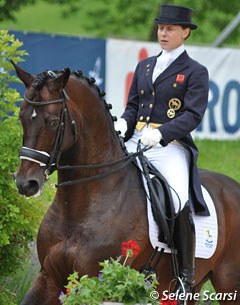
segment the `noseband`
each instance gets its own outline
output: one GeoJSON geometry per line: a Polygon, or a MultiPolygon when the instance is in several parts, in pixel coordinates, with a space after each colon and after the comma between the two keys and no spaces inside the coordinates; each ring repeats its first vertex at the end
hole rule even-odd
{"type": "MultiPolygon", "coordinates": [[[[74,138],[74,142],[76,142],[77,131],[76,124],[71,115],[67,107],[67,103],[68,97],[65,90],[63,88],[62,93],[62,98],[54,100],[44,100],[36,102],[29,100],[24,94],[24,98],[27,103],[34,106],[43,106],[51,104],[62,103],[62,109],[60,117],[60,120],[56,136],[53,150],[50,154],[46,152],[37,150],[23,146],[19,152],[19,156],[21,160],[28,160],[37,163],[42,167],[46,167],[45,174],[46,180],[50,174],[57,168],[61,155],[61,149],[64,137],[67,117],[67,115],[70,119],[72,129],[72,133],[74,138]]],[[[48,71],[49,77],[55,78],[56,74],[52,71],[48,71]]]]}

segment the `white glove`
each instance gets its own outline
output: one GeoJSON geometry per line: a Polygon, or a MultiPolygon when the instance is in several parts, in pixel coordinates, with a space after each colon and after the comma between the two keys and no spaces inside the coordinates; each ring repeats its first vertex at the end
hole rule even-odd
{"type": "Polygon", "coordinates": [[[114,124],[114,126],[115,130],[120,132],[121,136],[124,137],[127,130],[127,121],[125,119],[121,118],[119,118],[114,124]]]}
{"type": "Polygon", "coordinates": [[[160,131],[157,129],[146,129],[144,133],[141,138],[141,143],[146,146],[152,147],[158,145],[161,139],[162,139],[162,135],[160,131]]]}

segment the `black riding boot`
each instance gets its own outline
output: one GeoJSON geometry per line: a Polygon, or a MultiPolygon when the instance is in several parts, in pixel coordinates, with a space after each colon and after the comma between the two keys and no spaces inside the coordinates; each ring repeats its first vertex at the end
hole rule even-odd
{"type": "MultiPolygon", "coordinates": [[[[195,228],[192,216],[192,213],[190,209],[189,202],[187,202],[186,205],[180,213],[176,221],[175,226],[175,231],[174,235],[175,245],[178,252],[177,256],[179,265],[179,274],[180,280],[178,280],[176,285],[175,292],[179,294],[182,293],[187,293],[191,292],[194,285],[195,261],[195,228]]],[[[183,300],[178,300],[177,305],[187,304],[183,300]]]]}

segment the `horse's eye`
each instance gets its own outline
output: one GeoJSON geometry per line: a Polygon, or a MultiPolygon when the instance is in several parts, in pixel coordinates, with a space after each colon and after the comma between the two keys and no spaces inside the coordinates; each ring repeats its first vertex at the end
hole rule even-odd
{"type": "Polygon", "coordinates": [[[50,124],[51,129],[52,128],[54,128],[58,127],[59,123],[59,120],[57,119],[53,120],[52,120],[50,124]]]}

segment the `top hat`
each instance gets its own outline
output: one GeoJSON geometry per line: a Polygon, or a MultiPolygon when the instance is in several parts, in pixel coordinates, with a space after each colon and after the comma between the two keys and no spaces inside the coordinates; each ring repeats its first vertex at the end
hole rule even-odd
{"type": "Polygon", "coordinates": [[[179,6],[175,5],[163,4],[165,5],[161,5],[159,18],[154,18],[154,22],[161,24],[172,24],[184,26],[188,27],[193,30],[197,29],[198,25],[192,24],[191,17],[192,19],[192,9],[187,7],[179,6]]]}

